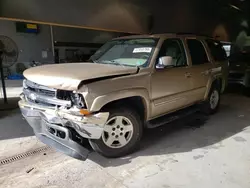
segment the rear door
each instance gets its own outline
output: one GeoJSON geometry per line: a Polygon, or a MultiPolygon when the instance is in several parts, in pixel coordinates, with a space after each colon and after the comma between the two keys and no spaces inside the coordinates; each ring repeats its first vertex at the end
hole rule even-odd
{"type": "Polygon", "coordinates": [[[210,60],[204,44],[202,41],[195,38],[187,38],[186,40],[186,44],[189,52],[189,56],[191,64],[192,64],[190,69],[191,77],[192,96],[191,97],[193,101],[196,101],[203,100],[205,95],[207,84],[209,80],[213,66],[213,65],[210,60]]]}

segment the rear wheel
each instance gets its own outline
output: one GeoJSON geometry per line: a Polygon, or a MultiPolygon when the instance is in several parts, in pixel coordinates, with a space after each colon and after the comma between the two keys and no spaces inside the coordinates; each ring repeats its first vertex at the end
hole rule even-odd
{"type": "Polygon", "coordinates": [[[203,109],[201,110],[207,114],[213,114],[217,112],[220,104],[220,87],[215,84],[213,84],[211,88],[207,99],[204,103],[203,105],[203,109]]]}
{"type": "Polygon", "coordinates": [[[142,124],[140,119],[137,113],[131,109],[127,108],[117,108],[109,110],[110,116],[104,127],[103,133],[100,139],[96,140],[90,140],[91,145],[94,150],[107,157],[120,157],[132,152],[138,145],[142,135],[142,124]]]}

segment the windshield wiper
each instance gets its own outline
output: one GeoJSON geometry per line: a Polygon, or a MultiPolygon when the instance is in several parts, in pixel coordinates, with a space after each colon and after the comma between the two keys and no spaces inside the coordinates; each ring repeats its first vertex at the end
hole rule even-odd
{"type": "Polygon", "coordinates": [[[104,60],[102,61],[104,64],[108,64],[119,65],[124,67],[127,66],[117,61],[113,60],[104,60]]]}

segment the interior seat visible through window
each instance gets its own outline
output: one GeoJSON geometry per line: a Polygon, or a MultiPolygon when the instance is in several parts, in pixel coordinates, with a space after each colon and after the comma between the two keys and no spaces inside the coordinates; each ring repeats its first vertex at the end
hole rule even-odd
{"type": "Polygon", "coordinates": [[[187,65],[186,56],[185,54],[183,45],[180,39],[166,39],[163,44],[159,54],[159,58],[165,56],[171,56],[173,59],[174,67],[186,66],[187,65]]]}

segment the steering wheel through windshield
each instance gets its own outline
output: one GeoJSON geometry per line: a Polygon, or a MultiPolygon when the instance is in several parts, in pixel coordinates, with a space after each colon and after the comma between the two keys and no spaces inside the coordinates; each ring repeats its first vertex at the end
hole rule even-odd
{"type": "Polygon", "coordinates": [[[147,54],[145,54],[141,56],[140,59],[148,59],[149,57],[149,55],[147,54]]]}

